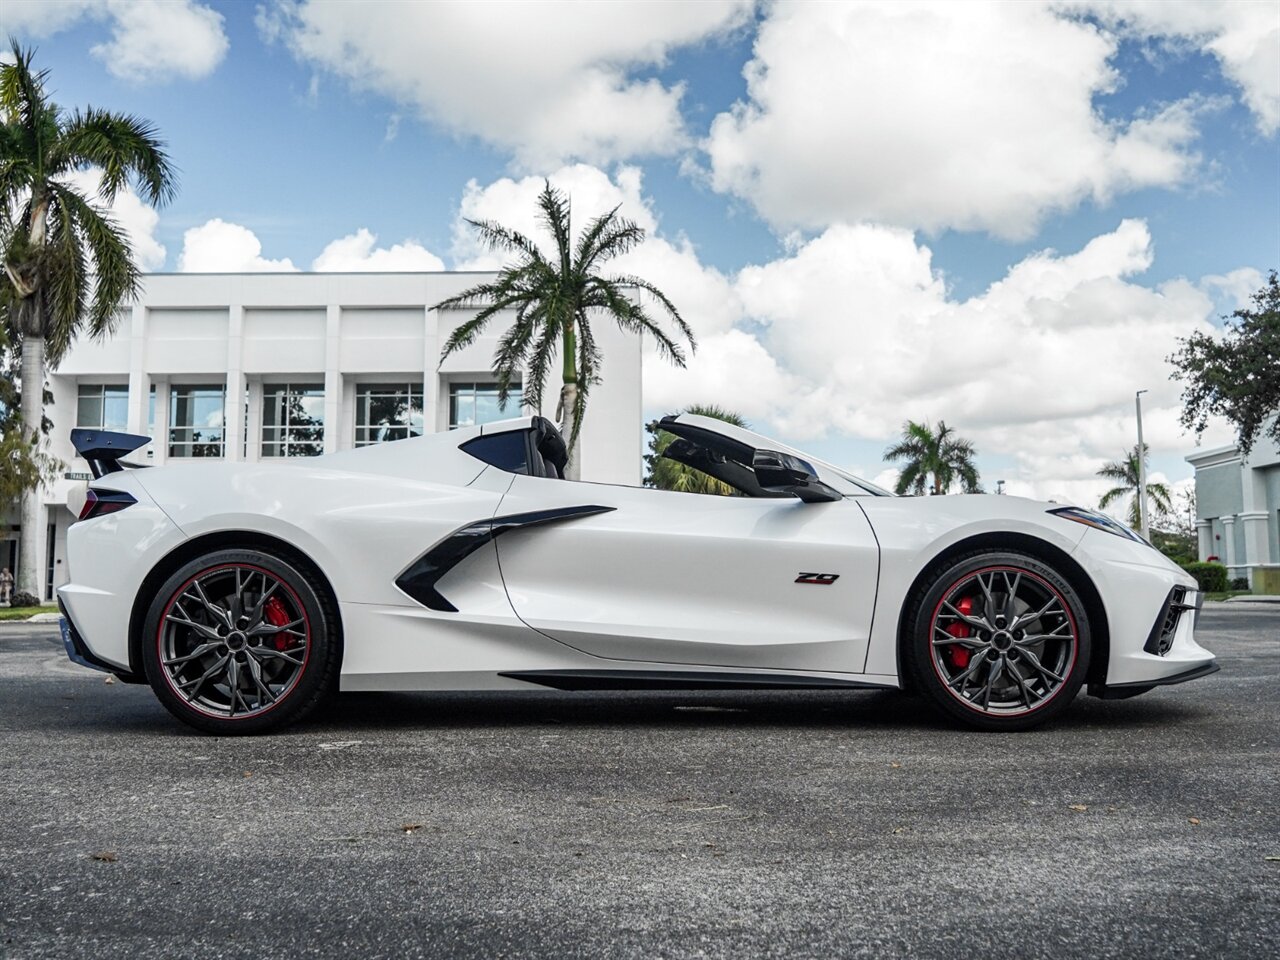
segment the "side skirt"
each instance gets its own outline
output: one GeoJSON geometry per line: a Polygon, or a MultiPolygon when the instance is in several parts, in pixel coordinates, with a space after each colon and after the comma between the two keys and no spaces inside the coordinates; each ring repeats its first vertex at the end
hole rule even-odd
{"type": "Polygon", "coordinates": [[[894,689],[879,684],[850,680],[771,674],[731,673],[679,671],[593,670],[537,670],[500,673],[503,677],[568,691],[625,690],[755,689],[894,689]]]}

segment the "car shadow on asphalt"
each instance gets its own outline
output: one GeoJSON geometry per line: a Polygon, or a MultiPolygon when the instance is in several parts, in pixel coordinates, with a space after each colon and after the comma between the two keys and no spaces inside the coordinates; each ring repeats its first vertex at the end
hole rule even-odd
{"type": "MultiPolygon", "coordinates": [[[[636,729],[675,731],[703,729],[730,732],[736,729],[871,732],[960,732],[966,728],[936,712],[924,699],[893,691],[682,691],[572,692],[544,691],[347,693],[328,699],[306,720],[271,735],[320,735],[341,738],[347,734],[462,729],[636,729]]],[[[139,734],[161,737],[205,736],[171,717],[144,686],[102,687],[79,684],[69,692],[33,703],[31,709],[7,716],[5,728],[62,733],[139,734]]],[[[1081,695],[1064,714],[1039,730],[1060,733],[1105,729],[1137,730],[1192,728],[1215,716],[1213,701],[1179,699],[1176,694],[1154,694],[1129,700],[1108,702],[1081,695]]]]}
{"type": "MultiPolygon", "coordinates": [[[[710,728],[780,728],[957,730],[959,725],[938,713],[921,698],[894,691],[824,692],[803,691],[738,692],[658,692],[592,693],[496,692],[490,693],[350,693],[331,699],[302,728],[334,732],[342,730],[538,727],[552,725],[581,727],[710,728]]],[[[1199,720],[1209,714],[1194,704],[1168,699],[1105,701],[1083,696],[1045,729],[1066,730],[1096,727],[1165,727],[1199,720]]]]}

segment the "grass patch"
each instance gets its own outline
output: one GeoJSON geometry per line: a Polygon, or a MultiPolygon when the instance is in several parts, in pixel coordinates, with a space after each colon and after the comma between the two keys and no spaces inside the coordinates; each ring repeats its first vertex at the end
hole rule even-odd
{"type": "Polygon", "coordinates": [[[31,607],[14,607],[0,606],[0,621],[24,620],[41,613],[58,613],[57,605],[46,605],[31,607]]]}
{"type": "Polygon", "coordinates": [[[1228,590],[1230,591],[1212,592],[1208,592],[1204,595],[1207,601],[1223,601],[1238,596],[1251,595],[1251,590],[1228,590]]]}

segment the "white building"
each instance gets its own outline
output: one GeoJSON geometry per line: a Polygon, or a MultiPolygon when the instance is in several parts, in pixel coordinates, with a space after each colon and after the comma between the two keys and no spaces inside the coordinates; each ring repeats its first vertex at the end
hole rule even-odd
{"type": "MultiPolygon", "coordinates": [[[[450,331],[468,315],[460,311],[436,312],[430,307],[487,277],[476,273],[258,273],[250,274],[153,274],[145,277],[140,299],[124,312],[116,334],[106,342],[78,341],[48,380],[53,394],[51,452],[66,464],[65,476],[44,492],[39,556],[44,597],[66,580],[65,533],[73,518],[65,507],[67,490],[87,476],[87,464],[75,456],[68,434],[76,426],[148,434],[155,441],[133,458],[196,469],[209,457],[237,460],[312,455],[526,413],[514,400],[500,412],[490,363],[504,325],[495,321],[487,336],[440,364],[440,348],[450,331]]],[[[594,388],[578,451],[583,480],[636,485],[641,481],[641,341],[602,323],[597,335],[605,355],[604,382],[594,388]]],[[[0,564],[16,570],[18,528],[9,524],[0,564]]],[[[543,415],[554,416],[559,376],[546,383],[543,415]]]]}
{"type": "Polygon", "coordinates": [[[1214,557],[1226,565],[1231,578],[1247,578],[1252,589],[1259,593],[1280,593],[1280,447],[1264,433],[1258,436],[1248,457],[1243,456],[1238,446],[1232,445],[1196,452],[1185,459],[1195,468],[1198,546],[1199,559],[1214,557]]]}

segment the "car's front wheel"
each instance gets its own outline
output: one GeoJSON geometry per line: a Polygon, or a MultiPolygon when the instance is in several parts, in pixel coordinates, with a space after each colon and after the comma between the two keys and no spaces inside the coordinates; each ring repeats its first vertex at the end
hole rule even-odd
{"type": "Polygon", "coordinates": [[[320,584],[286,560],[259,550],[227,549],[209,553],[184,565],[163,584],[152,602],[144,626],[142,655],[147,677],[160,701],[179,719],[202,730],[222,734],[258,733],[297,720],[312,710],[334,684],[339,660],[335,614],[320,584]]]}
{"type": "Polygon", "coordinates": [[[907,661],[915,685],[944,712],[972,726],[989,730],[1020,730],[1039,725],[1062,712],[1075,697],[1087,674],[1090,654],[1089,622],[1082,600],[1065,577],[1037,557],[1017,551],[981,551],[942,565],[915,595],[909,614],[907,661]]]}

